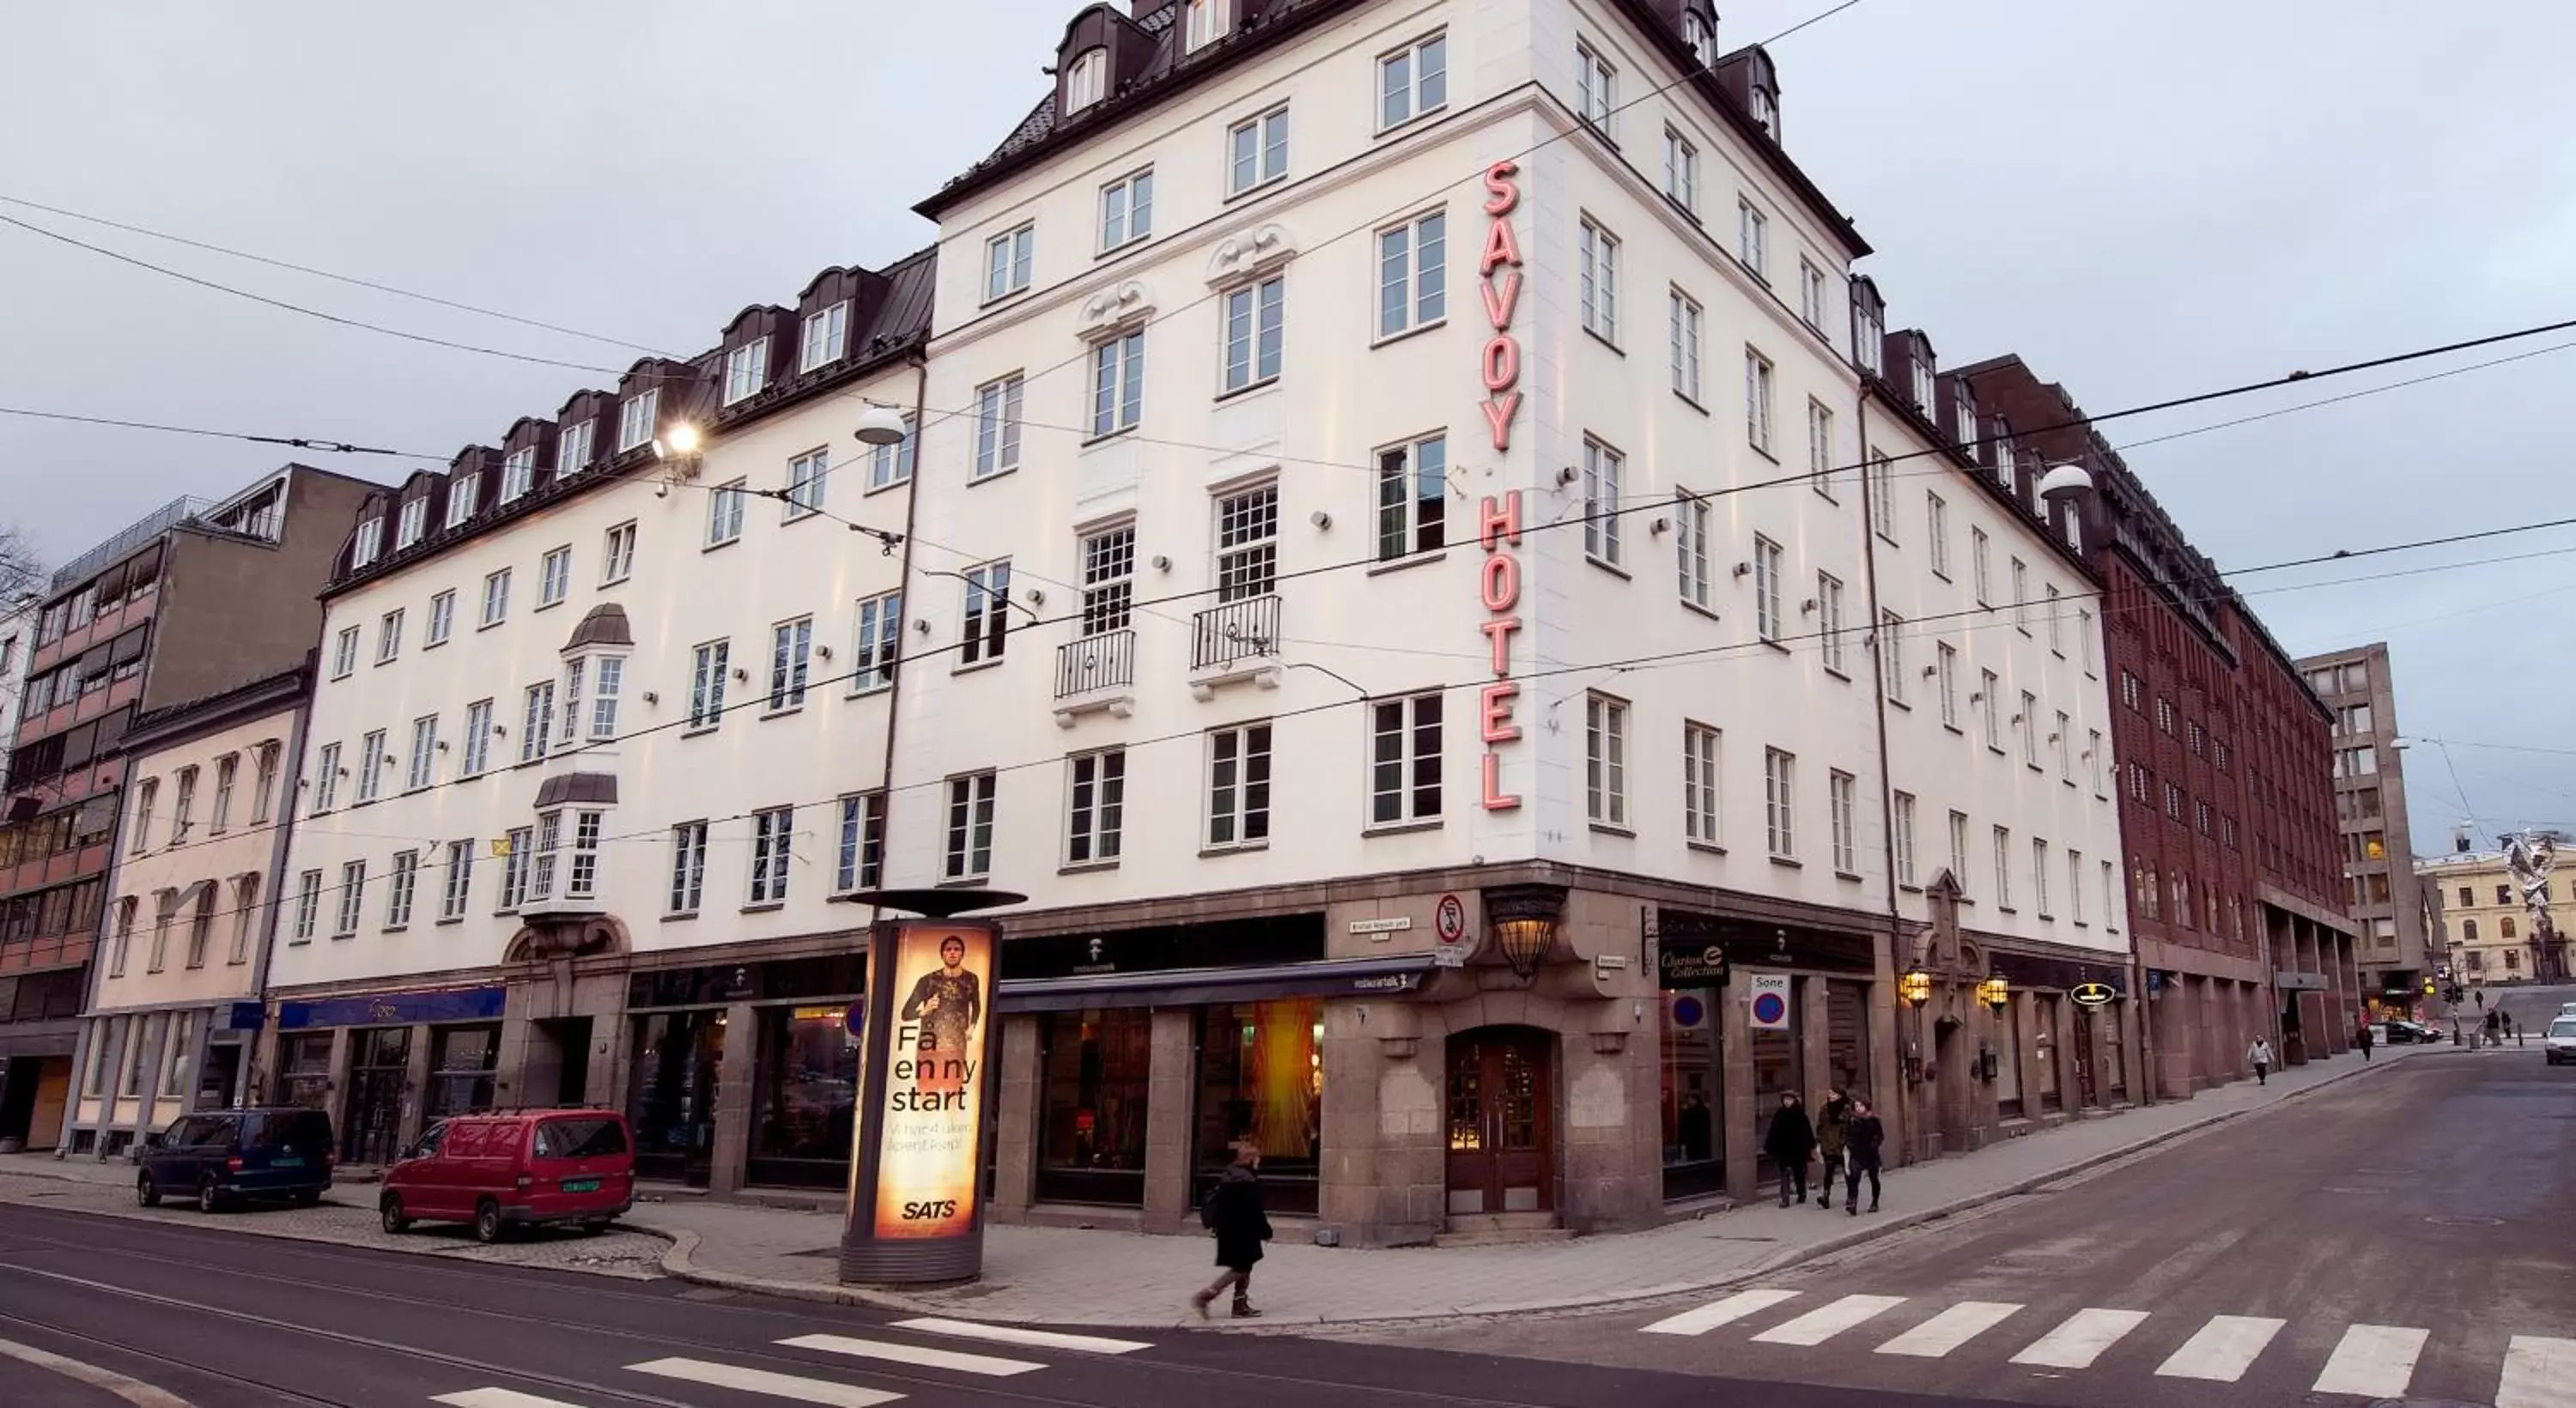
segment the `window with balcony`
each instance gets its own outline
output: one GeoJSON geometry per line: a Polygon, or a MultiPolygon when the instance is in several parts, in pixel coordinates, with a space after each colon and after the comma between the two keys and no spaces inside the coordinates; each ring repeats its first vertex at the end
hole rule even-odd
{"type": "Polygon", "coordinates": [[[1443,814],[1442,695],[1432,692],[1404,698],[1375,701],[1370,706],[1370,765],[1371,826],[1393,826],[1439,819],[1443,814]]]}

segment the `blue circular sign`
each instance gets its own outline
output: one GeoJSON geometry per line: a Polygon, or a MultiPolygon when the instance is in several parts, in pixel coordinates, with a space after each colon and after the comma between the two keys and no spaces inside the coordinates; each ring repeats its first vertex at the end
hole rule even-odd
{"type": "Polygon", "coordinates": [[[1779,993],[1766,991],[1754,996],[1751,1005],[1751,1012],[1756,1021],[1765,1025],[1775,1025],[1784,1021],[1786,1016],[1786,1001],[1779,993]]]}
{"type": "Polygon", "coordinates": [[[1693,996],[1681,996],[1674,1001],[1672,1008],[1673,1020],[1678,1027],[1694,1028],[1701,1024],[1705,1017],[1705,1009],[1701,1000],[1693,996]]]}
{"type": "Polygon", "coordinates": [[[845,1029],[854,1037],[863,1037],[866,1018],[866,1000],[862,998],[849,1004],[844,1014],[845,1029]]]}

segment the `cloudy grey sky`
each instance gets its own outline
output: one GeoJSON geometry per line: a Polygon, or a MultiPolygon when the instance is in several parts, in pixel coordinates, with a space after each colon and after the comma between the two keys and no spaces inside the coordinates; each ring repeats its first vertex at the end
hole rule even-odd
{"type": "MultiPolygon", "coordinates": [[[[1029,106],[1073,1],[574,0],[410,6],[134,4],[20,7],[0,110],[0,191],[686,353],[749,302],[784,301],[826,265],[885,262],[931,242],[909,205],[987,151],[1029,106]]],[[[1868,0],[1778,45],[1788,145],[1881,251],[1869,261],[1898,325],[1921,324],[1950,363],[2016,350],[2095,411],[2576,315],[2576,147],[2564,142],[2561,55],[2576,49],[2576,6],[2501,0],[2427,10],[2371,0],[1868,0]]],[[[235,301],[0,226],[0,404],[453,452],[604,378],[407,344],[235,301]]],[[[2563,515],[2566,451],[2553,419],[2576,366],[2576,350],[2136,451],[2127,456],[2200,547],[2226,568],[2563,515]]],[[[2574,746],[2552,720],[2576,679],[2576,555],[2292,590],[2334,578],[2576,547],[2563,530],[2239,581],[2277,636],[2295,652],[2384,637],[2394,646],[2404,728],[2455,742],[2409,755],[2417,848],[2440,850],[2453,822],[2576,824],[2576,757],[2462,745],[2574,746]]],[[[0,418],[0,511],[59,561],[177,494],[224,494],[277,461],[258,446],[0,418]]],[[[86,240],[270,295],[440,336],[613,368],[632,354],[1,206],[86,240]]],[[[2106,426],[2121,444],[2438,369],[2446,363],[2106,426]]],[[[1787,28],[1830,0],[1746,0],[1720,9],[1728,48],[1787,28]]],[[[2456,364],[2576,339],[2573,334],[2452,360],[2456,364]]]]}

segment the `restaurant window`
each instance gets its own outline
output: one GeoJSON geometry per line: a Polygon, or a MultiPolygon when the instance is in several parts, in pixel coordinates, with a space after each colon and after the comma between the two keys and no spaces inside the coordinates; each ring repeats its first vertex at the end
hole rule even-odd
{"type": "Polygon", "coordinates": [[[846,1004],[761,1009],[747,1181],[756,1184],[838,1188],[846,1183],[860,1072],[860,1044],[846,1024],[846,1004]]]}
{"type": "Polygon", "coordinates": [[[1043,1094],[1035,1192],[1038,1201],[1142,1206],[1151,1045],[1149,1010],[1130,1008],[1047,1013],[1042,1021],[1040,1060],[1043,1094]]]}
{"type": "Polygon", "coordinates": [[[637,1177],[675,1180],[697,1188],[708,1185],[726,1017],[721,1010],[702,1008],[637,1016],[634,1021],[630,1116],[636,1145],[635,1164],[637,1177]]]}
{"type": "Polygon", "coordinates": [[[425,1113],[430,1120],[493,1108],[500,1030],[496,1024],[433,1029],[433,1061],[425,1113]]]}
{"type": "Polygon", "coordinates": [[[1266,1002],[1212,1006],[1200,1010],[1193,1199],[1204,1196],[1232,1162],[1235,1142],[1249,1139],[1261,1150],[1266,1206],[1273,1211],[1312,1216],[1317,1212],[1319,1187],[1322,1008],[1315,998],[1292,998],[1266,1002]]]}
{"type": "Polygon", "coordinates": [[[1722,1039],[1719,1015],[1726,991],[1719,989],[1695,989],[1662,994],[1661,1089],[1662,1196],[1668,1201],[1717,1194],[1724,1189],[1724,1121],[1722,1039]]]}

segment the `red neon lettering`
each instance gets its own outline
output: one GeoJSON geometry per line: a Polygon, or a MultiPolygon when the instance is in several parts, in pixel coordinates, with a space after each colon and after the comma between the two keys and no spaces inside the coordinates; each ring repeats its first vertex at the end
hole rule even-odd
{"type": "Polygon", "coordinates": [[[1500,792],[1500,757],[1489,751],[1482,758],[1482,804],[1488,811],[1504,811],[1517,809],[1522,802],[1519,796],[1500,792]]]}
{"type": "Polygon", "coordinates": [[[1516,340],[1508,335],[1499,333],[1486,344],[1481,360],[1484,383],[1490,393],[1501,393],[1512,386],[1518,375],[1519,351],[1516,340]]]}
{"type": "Polygon", "coordinates": [[[1490,195],[1483,207],[1485,213],[1498,217],[1506,214],[1516,207],[1519,194],[1517,184],[1510,179],[1518,170],[1516,162],[1506,158],[1492,164],[1485,175],[1484,184],[1490,195]]]}
{"type": "Polygon", "coordinates": [[[1489,552],[1494,551],[1498,539],[1512,546],[1518,546],[1521,540],[1520,505],[1517,490],[1507,493],[1499,500],[1489,495],[1481,500],[1479,528],[1479,544],[1489,552]]]}
{"type": "Polygon", "coordinates": [[[1520,584],[1517,559],[1509,554],[1497,552],[1485,558],[1480,579],[1482,604],[1491,612],[1508,612],[1516,606],[1520,584]]]}
{"type": "Polygon", "coordinates": [[[1499,676],[1508,675],[1510,667],[1510,636],[1520,628],[1521,623],[1516,616],[1502,616],[1490,619],[1481,624],[1480,629],[1488,636],[1491,647],[1493,672],[1499,676]]]}
{"type": "Polygon", "coordinates": [[[1482,408],[1490,426],[1494,448],[1498,451],[1508,451],[1510,427],[1521,399],[1521,392],[1510,391],[1483,404],[1482,408]]]}
{"type": "Polygon", "coordinates": [[[1514,314],[1522,280],[1518,270],[1505,270],[1500,278],[1487,278],[1480,286],[1480,294],[1491,325],[1498,331],[1508,328],[1514,314]]]}
{"type": "Polygon", "coordinates": [[[1519,740],[1521,732],[1512,721],[1514,700],[1520,689],[1519,684],[1508,681],[1485,685],[1481,691],[1481,730],[1483,742],[1490,744],[1519,740]]]}
{"type": "Polygon", "coordinates": [[[1508,265],[1518,266],[1523,261],[1509,222],[1497,219],[1490,227],[1479,266],[1479,276],[1491,276],[1499,266],[1508,265]]]}

